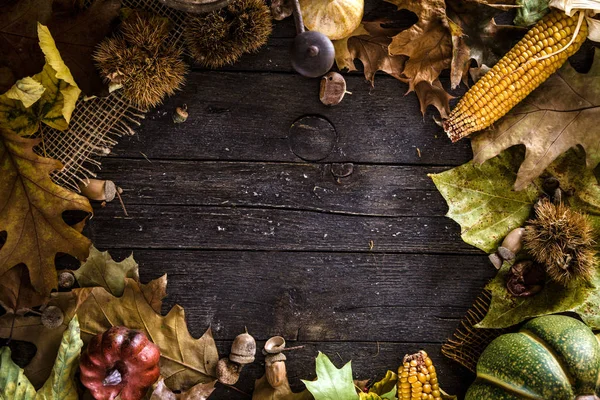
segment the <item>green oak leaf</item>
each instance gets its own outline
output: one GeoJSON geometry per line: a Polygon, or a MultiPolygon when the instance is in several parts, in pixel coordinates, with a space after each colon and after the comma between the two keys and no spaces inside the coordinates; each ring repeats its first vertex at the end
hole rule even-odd
{"type": "Polygon", "coordinates": [[[34,387],[25,375],[24,370],[18,367],[11,359],[11,350],[7,347],[3,347],[0,351],[0,399],[13,400],[78,400],[77,387],[74,376],[78,366],[79,357],[83,343],[80,337],[80,330],[77,317],[73,317],[64,333],[51,375],[40,390],[36,392],[34,387]]]}
{"type": "Polygon", "coordinates": [[[42,123],[59,130],[66,130],[77,100],[81,92],[69,70],[63,61],[57,49],[54,41],[47,27],[38,23],[38,34],[40,47],[45,55],[46,63],[41,72],[31,77],[24,78],[18,81],[5,93],[0,96],[0,126],[9,129],[22,136],[29,136],[36,133],[42,123]]]}
{"type": "Polygon", "coordinates": [[[517,324],[527,319],[539,316],[567,312],[574,312],[579,314],[584,321],[594,330],[600,329],[600,294],[597,289],[600,285],[600,270],[598,270],[590,283],[573,281],[567,287],[548,280],[541,292],[533,296],[527,297],[514,297],[506,290],[506,277],[512,264],[505,263],[496,276],[485,288],[492,293],[492,300],[486,317],[475,327],[480,328],[493,329],[506,328],[517,324]]]}
{"type": "Polygon", "coordinates": [[[528,218],[534,202],[541,192],[536,185],[532,185],[521,191],[517,192],[513,190],[513,186],[518,168],[523,158],[522,152],[512,151],[507,151],[479,166],[472,161],[463,165],[441,173],[429,175],[449,206],[449,210],[446,216],[456,221],[461,227],[461,236],[464,241],[488,253],[494,252],[500,242],[511,230],[522,225],[528,218]]]}
{"type": "Polygon", "coordinates": [[[120,262],[115,262],[107,251],[101,252],[92,245],[87,259],[78,270],[73,271],[78,283],[82,287],[92,287],[101,286],[114,296],[119,297],[123,295],[125,284],[125,278],[131,278],[137,281],[139,280],[138,264],[134,259],[132,255],[120,262]]]}
{"type": "Polygon", "coordinates": [[[352,374],[351,361],[344,365],[341,369],[337,369],[335,366],[325,354],[319,352],[316,361],[316,368],[317,380],[313,381],[303,381],[310,393],[314,396],[315,400],[355,400],[359,398],[354,385],[352,374]]]}

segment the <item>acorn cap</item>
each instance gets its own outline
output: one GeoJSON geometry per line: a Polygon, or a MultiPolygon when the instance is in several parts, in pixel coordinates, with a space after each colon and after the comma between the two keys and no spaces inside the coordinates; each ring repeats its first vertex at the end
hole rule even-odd
{"type": "Polygon", "coordinates": [[[336,72],[330,72],[322,77],[320,85],[320,91],[319,95],[322,103],[329,106],[336,105],[340,103],[346,93],[346,82],[343,76],[336,72]]]}
{"type": "Polygon", "coordinates": [[[284,338],[281,336],[274,336],[269,339],[264,345],[263,354],[267,355],[268,354],[272,354],[281,353],[285,348],[286,343],[284,338]]]}
{"type": "Polygon", "coordinates": [[[242,365],[248,364],[253,362],[255,358],[256,348],[256,344],[255,340],[249,333],[244,333],[237,336],[234,341],[231,347],[231,352],[229,356],[230,360],[239,364],[242,365]]]}
{"type": "Polygon", "coordinates": [[[288,360],[284,353],[278,353],[276,354],[270,354],[265,357],[265,363],[267,366],[277,362],[288,360]]]}

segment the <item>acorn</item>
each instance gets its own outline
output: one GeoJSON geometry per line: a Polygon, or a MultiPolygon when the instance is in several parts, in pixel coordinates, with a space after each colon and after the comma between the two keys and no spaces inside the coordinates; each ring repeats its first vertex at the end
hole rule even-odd
{"type": "Polygon", "coordinates": [[[218,362],[216,367],[217,377],[218,381],[223,384],[228,385],[234,385],[239,380],[241,369],[242,371],[243,366],[232,361],[227,358],[221,358],[218,362]]]}
{"type": "Polygon", "coordinates": [[[246,332],[237,336],[232,344],[229,359],[230,360],[241,365],[245,365],[251,363],[255,360],[256,348],[256,344],[255,340],[251,335],[246,332]]]}
{"type": "Polygon", "coordinates": [[[64,318],[64,313],[59,307],[55,306],[47,306],[42,312],[41,317],[41,321],[44,327],[51,329],[55,329],[62,325],[64,318]]]}
{"type": "Polygon", "coordinates": [[[230,4],[220,9],[205,14],[193,15],[188,15],[184,25],[184,36],[187,47],[195,62],[204,67],[215,68],[235,63],[244,53],[254,52],[265,45],[272,32],[271,12],[263,0],[233,0],[230,4]]]}
{"type": "Polygon", "coordinates": [[[185,103],[183,106],[179,107],[176,108],[174,113],[172,114],[172,118],[174,123],[182,123],[186,121],[188,117],[187,106],[185,103]]]}
{"type": "Polygon", "coordinates": [[[340,103],[344,97],[345,94],[352,94],[346,90],[346,82],[343,76],[336,72],[331,72],[322,77],[320,85],[320,91],[319,96],[322,103],[329,106],[336,105],[340,103]]]}
{"type": "Polygon", "coordinates": [[[109,180],[90,179],[86,179],[85,181],[79,183],[79,187],[82,195],[86,197],[91,200],[100,201],[105,201],[109,202],[113,200],[118,194],[122,194],[123,191],[120,187],[116,186],[114,182],[109,180]]]}
{"type": "Polygon", "coordinates": [[[280,353],[285,350],[286,343],[284,338],[281,336],[274,336],[269,339],[265,344],[263,350],[264,355],[280,353]]]}
{"type": "Polygon", "coordinates": [[[265,359],[265,372],[267,380],[272,387],[275,388],[284,384],[287,380],[287,373],[285,361],[288,358],[282,353],[268,354],[265,359]]]}
{"type": "Polygon", "coordinates": [[[524,246],[529,253],[536,261],[544,266],[549,277],[560,284],[565,285],[575,279],[587,281],[591,280],[597,265],[595,243],[592,226],[588,216],[573,210],[563,204],[554,204],[546,198],[536,203],[535,210],[536,218],[528,221],[523,237],[524,246]]]}
{"type": "Polygon", "coordinates": [[[510,261],[514,259],[517,253],[522,249],[523,243],[522,239],[525,229],[521,227],[513,229],[504,239],[500,247],[498,247],[498,253],[502,259],[510,261]]]}
{"type": "Polygon", "coordinates": [[[494,266],[495,268],[499,270],[502,266],[503,264],[503,260],[497,252],[495,253],[493,253],[488,256],[489,259],[494,266]]]}
{"type": "Polygon", "coordinates": [[[70,271],[60,271],[58,274],[58,285],[60,289],[70,289],[74,286],[75,282],[75,278],[73,273],[70,271]]]}

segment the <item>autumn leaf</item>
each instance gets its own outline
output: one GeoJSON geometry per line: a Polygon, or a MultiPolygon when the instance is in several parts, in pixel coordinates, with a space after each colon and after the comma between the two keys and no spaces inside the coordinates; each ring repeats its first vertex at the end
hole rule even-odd
{"type": "Polygon", "coordinates": [[[351,362],[346,363],[341,369],[337,369],[335,366],[325,354],[319,352],[316,361],[316,368],[317,380],[313,381],[302,381],[306,386],[309,392],[314,396],[315,400],[355,400],[359,398],[356,392],[352,377],[352,373],[351,362]]]}
{"type": "Polygon", "coordinates": [[[150,396],[150,400],[207,400],[214,390],[216,379],[208,383],[201,383],[197,384],[186,391],[181,393],[175,393],[166,386],[162,377],[161,377],[157,383],[155,388],[150,396]]]}
{"type": "Polygon", "coordinates": [[[89,288],[90,294],[77,310],[81,326],[82,337],[86,343],[94,335],[103,332],[113,326],[126,326],[131,329],[137,329],[143,332],[160,348],[161,356],[161,373],[165,378],[165,383],[173,390],[185,390],[198,383],[207,383],[216,379],[216,366],[218,359],[217,349],[210,328],[200,339],[194,339],[187,330],[183,308],[177,305],[164,317],[157,313],[148,302],[138,283],[127,277],[125,287],[122,297],[114,297],[102,287],[89,288]]]}
{"type": "Polygon", "coordinates": [[[395,400],[397,392],[397,384],[398,378],[397,374],[392,371],[388,370],[384,378],[377,382],[373,384],[371,388],[369,388],[369,392],[377,395],[380,399],[385,400],[395,400]]]}
{"type": "Polygon", "coordinates": [[[310,400],[314,397],[306,390],[297,393],[293,393],[286,377],[283,383],[276,387],[272,387],[269,383],[265,375],[256,381],[252,397],[252,400],[310,400]]]}
{"type": "Polygon", "coordinates": [[[69,292],[53,293],[48,305],[60,307],[65,316],[63,324],[57,328],[47,328],[42,324],[39,316],[26,316],[7,314],[0,316],[0,337],[29,342],[34,344],[38,350],[30,362],[25,368],[25,374],[31,383],[37,388],[41,387],[51,374],[54,362],[61,345],[63,335],[69,323],[75,315],[76,310],[89,294],[90,289],[76,289],[69,292]]]}
{"type": "Polygon", "coordinates": [[[538,188],[531,187],[524,191],[516,192],[512,188],[516,175],[516,166],[523,157],[515,152],[507,152],[479,166],[472,161],[463,165],[441,173],[429,175],[448,204],[449,210],[446,216],[456,221],[461,227],[461,236],[463,241],[488,253],[494,252],[498,246],[499,242],[513,229],[520,226],[526,221],[539,194],[538,188]]]}
{"type": "Polygon", "coordinates": [[[46,63],[41,72],[31,77],[24,78],[16,83],[12,88],[0,97],[0,126],[9,129],[22,136],[31,136],[39,130],[40,123],[44,123],[49,126],[59,130],[66,130],[80,92],[69,70],[64,63],[57,49],[51,34],[45,26],[38,24],[39,45],[45,55],[46,63]]]}
{"type": "Polygon", "coordinates": [[[8,270],[8,271],[0,277],[0,304],[8,314],[15,314],[22,315],[29,311],[33,308],[41,305],[47,302],[48,298],[37,293],[32,287],[27,269],[22,263],[8,270]]]}
{"type": "Polygon", "coordinates": [[[75,316],[69,324],[68,329],[64,332],[51,374],[40,390],[36,392],[34,387],[24,374],[24,370],[18,367],[11,359],[11,350],[7,347],[3,347],[0,351],[0,398],[11,399],[54,400],[78,400],[77,387],[74,376],[77,369],[80,352],[83,345],[81,340],[78,321],[75,316]]]}
{"type": "Polygon", "coordinates": [[[499,121],[493,129],[489,129],[472,137],[472,144],[475,162],[480,164],[497,155],[509,147],[520,144],[526,147],[525,158],[519,169],[514,186],[516,190],[522,190],[528,187],[558,156],[574,146],[580,146],[585,150],[587,166],[591,169],[595,168],[600,161],[600,143],[597,124],[600,119],[600,52],[596,51],[592,68],[587,74],[577,73],[568,63],[554,74],[499,121]]]}
{"type": "Polygon", "coordinates": [[[550,11],[549,4],[549,0],[516,0],[516,4],[520,6],[517,11],[514,21],[515,25],[524,27],[528,27],[536,23],[550,11]]]}
{"type": "Polygon", "coordinates": [[[542,291],[533,296],[525,297],[515,297],[506,290],[506,277],[511,267],[511,263],[505,263],[496,276],[486,287],[492,294],[491,304],[485,318],[475,328],[504,328],[512,326],[533,317],[565,312],[576,312],[590,328],[594,330],[600,329],[600,296],[597,292],[600,285],[600,270],[597,271],[591,283],[572,281],[566,286],[547,280],[542,291]]]}
{"type": "Polygon", "coordinates": [[[355,59],[360,59],[363,65],[365,78],[373,85],[376,72],[382,71],[398,79],[402,80],[401,76],[404,69],[404,65],[407,57],[402,55],[396,56],[391,56],[388,51],[388,46],[392,40],[379,29],[377,29],[377,23],[371,23],[371,31],[367,30],[362,23],[349,37],[339,40],[334,41],[335,55],[336,64],[340,70],[347,70],[348,72],[357,71],[355,63],[355,59]]]}
{"type": "Polygon", "coordinates": [[[120,297],[123,293],[125,284],[125,278],[131,278],[137,281],[139,280],[138,264],[134,260],[132,255],[120,262],[115,262],[107,251],[101,252],[92,245],[87,259],[78,270],[73,271],[78,283],[80,287],[103,287],[114,296],[120,297]]]}
{"type": "MultiPolygon", "coordinates": [[[[77,7],[64,7],[65,2],[42,0],[20,0],[6,2],[0,6],[0,52],[3,56],[0,66],[8,67],[13,72],[14,78],[18,79],[34,74],[42,68],[44,63],[42,54],[37,45],[37,22],[48,26],[53,33],[58,48],[66,64],[71,70],[78,84],[87,95],[107,95],[106,87],[96,70],[92,60],[92,54],[96,45],[110,33],[113,24],[117,19],[121,4],[120,0],[96,0],[83,12],[77,7]]],[[[2,91],[8,89],[0,87],[2,91]]]]}
{"type": "Polygon", "coordinates": [[[33,148],[40,140],[25,139],[5,130],[0,129],[0,214],[0,231],[6,231],[6,241],[0,249],[0,274],[3,274],[18,264],[23,263],[27,266],[33,287],[41,294],[49,294],[51,290],[57,286],[57,275],[54,262],[57,253],[71,254],[81,260],[88,256],[90,241],[76,230],[65,223],[62,218],[63,211],[78,210],[91,213],[92,209],[87,199],[54,184],[50,178],[52,172],[61,168],[60,162],[52,159],[40,157],[33,152],[33,148]]]}

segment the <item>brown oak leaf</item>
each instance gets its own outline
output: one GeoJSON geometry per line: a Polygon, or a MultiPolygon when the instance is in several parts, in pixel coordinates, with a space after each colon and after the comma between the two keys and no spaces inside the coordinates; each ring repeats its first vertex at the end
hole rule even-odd
{"type": "Polygon", "coordinates": [[[161,377],[155,386],[149,400],[207,400],[215,388],[216,379],[208,383],[201,383],[197,384],[186,391],[181,393],[175,393],[168,388],[164,382],[164,379],[161,377]]]}
{"type": "Polygon", "coordinates": [[[78,210],[92,213],[92,209],[87,199],[57,185],[49,178],[52,172],[61,168],[61,163],[55,160],[38,156],[33,152],[33,147],[40,143],[39,139],[26,139],[0,128],[0,216],[0,232],[6,232],[6,240],[0,249],[0,275],[21,263],[27,266],[33,287],[41,294],[48,295],[57,285],[57,276],[54,263],[57,253],[71,254],[82,261],[88,256],[90,241],[75,229],[64,222],[62,215],[66,210],[78,210]]]}
{"type": "Polygon", "coordinates": [[[0,278],[0,305],[4,308],[7,313],[12,314],[22,315],[29,311],[33,308],[41,305],[47,302],[48,296],[43,296],[36,292],[31,284],[28,271],[24,264],[19,264],[5,273],[0,278]]]}
{"type": "Polygon", "coordinates": [[[537,177],[560,155],[575,146],[580,146],[586,151],[586,163],[588,168],[594,168],[600,163],[600,134],[597,126],[600,119],[600,51],[596,51],[592,68],[587,74],[579,74],[567,63],[520,103],[498,122],[496,126],[472,137],[472,145],[475,162],[480,164],[493,157],[509,147],[520,144],[525,146],[526,150],[525,158],[519,169],[514,187],[517,191],[525,188],[537,177]]]}
{"type": "Polygon", "coordinates": [[[33,75],[42,69],[44,62],[44,57],[38,45],[37,22],[47,25],[53,36],[60,54],[71,71],[79,87],[88,95],[104,95],[108,94],[104,84],[93,63],[91,56],[96,45],[111,31],[113,23],[117,21],[121,4],[120,0],[95,0],[90,7],[83,11],[73,2],[59,2],[44,0],[0,0],[0,53],[2,57],[0,67],[8,67],[12,73],[10,80],[5,77],[9,75],[7,70],[0,70],[2,74],[0,93],[6,91],[20,78],[33,75]]]}
{"type": "Polygon", "coordinates": [[[252,397],[252,400],[311,400],[313,397],[308,390],[296,393],[292,392],[290,385],[286,377],[283,383],[275,388],[270,385],[265,375],[255,381],[255,386],[252,397]]]}

